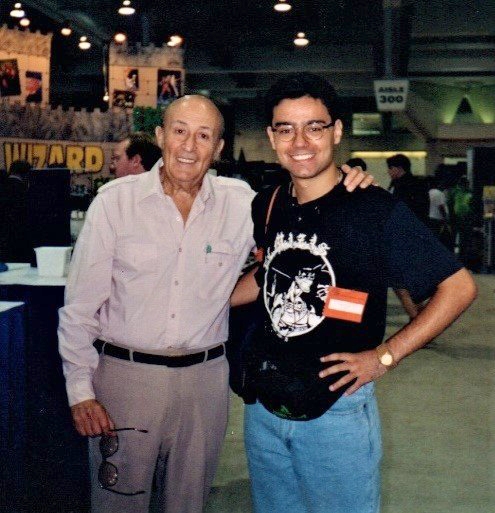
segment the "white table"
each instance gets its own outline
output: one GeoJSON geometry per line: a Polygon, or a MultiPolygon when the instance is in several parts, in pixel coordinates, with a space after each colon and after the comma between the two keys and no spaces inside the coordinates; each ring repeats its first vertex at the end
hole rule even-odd
{"type": "Polygon", "coordinates": [[[65,286],[66,282],[66,277],[39,276],[37,268],[30,267],[30,264],[12,263],[7,263],[9,270],[4,272],[0,273],[0,285],[18,285],[41,286],[65,286]]]}

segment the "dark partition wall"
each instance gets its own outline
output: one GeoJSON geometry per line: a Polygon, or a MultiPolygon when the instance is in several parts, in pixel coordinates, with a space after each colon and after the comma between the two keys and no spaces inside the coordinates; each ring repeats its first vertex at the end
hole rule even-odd
{"type": "Polygon", "coordinates": [[[468,154],[470,159],[468,170],[468,176],[473,192],[473,203],[475,214],[475,226],[482,226],[483,222],[483,210],[482,199],[484,186],[495,185],[495,146],[490,147],[477,147],[471,148],[468,154]]]}
{"type": "MultiPolygon", "coordinates": [[[[70,224],[70,170],[63,168],[33,170],[30,179],[30,185],[28,195],[28,203],[32,242],[32,247],[47,246],[67,246],[71,245],[70,224]]],[[[32,263],[35,264],[34,251],[32,263]]]]}

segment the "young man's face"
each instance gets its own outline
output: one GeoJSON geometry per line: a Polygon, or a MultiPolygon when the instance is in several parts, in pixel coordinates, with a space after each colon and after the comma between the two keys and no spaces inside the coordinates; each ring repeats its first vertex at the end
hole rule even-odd
{"type": "Polygon", "coordinates": [[[268,126],[267,131],[272,147],[276,151],[279,162],[290,174],[293,179],[312,179],[323,173],[330,172],[336,172],[336,166],[334,162],[334,146],[339,144],[342,136],[343,129],[341,121],[332,119],[326,107],[320,99],[305,96],[297,99],[283,99],[273,110],[272,127],[283,129],[290,125],[295,128],[295,137],[290,141],[282,141],[279,135],[275,133],[268,126]],[[304,127],[313,123],[318,123],[322,125],[327,125],[331,122],[335,122],[335,126],[324,129],[321,138],[314,140],[304,134],[304,127]]]}

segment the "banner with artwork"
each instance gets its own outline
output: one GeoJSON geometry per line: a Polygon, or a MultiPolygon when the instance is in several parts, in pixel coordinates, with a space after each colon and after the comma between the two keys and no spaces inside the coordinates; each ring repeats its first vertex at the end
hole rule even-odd
{"type": "Polygon", "coordinates": [[[157,106],[166,106],[175,99],[183,95],[183,70],[159,69],[157,72],[157,106]]]}
{"type": "Polygon", "coordinates": [[[135,92],[124,90],[114,90],[113,95],[112,106],[121,108],[130,109],[134,108],[136,94],[135,92]]]}
{"type": "Polygon", "coordinates": [[[42,73],[37,71],[26,71],[25,87],[26,95],[26,102],[41,103],[42,101],[42,73]]]}
{"type": "Polygon", "coordinates": [[[127,109],[135,107],[151,107],[164,106],[174,99],[184,94],[184,81],[183,54],[181,49],[166,46],[158,47],[151,45],[145,47],[138,45],[132,46],[110,44],[109,53],[109,90],[112,100],[112,107],[127,109]]]}
{"type": "Polygon", "coordinates": [[[125,70],[124,79],[126,90],[130,92],[135,92],[139,90],[139,68],[129,68],[125,70]]]}
{"type": "Polygon", "coordinates": [[[18,63],[18,59],[5,59],[0,61],[0,97],[11,96],[15,96],[20,95],[21,90],[20,83],[18,63]]]}
{"type": "Polygon", "coordinates": [[[19,102],[34,103],[46,106],[49,98],[50,66],[51,46],[52,34],[43,34],[36,32],[13,30],[4,25],[0,29],[0,97],[7,99],[8,103],[15,103],[19,102]]]}

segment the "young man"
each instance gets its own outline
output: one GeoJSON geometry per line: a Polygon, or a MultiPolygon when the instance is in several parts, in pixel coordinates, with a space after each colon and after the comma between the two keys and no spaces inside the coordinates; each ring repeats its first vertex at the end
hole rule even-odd
{"type": "Polygon", "coordinates": [[[263,255],[261,268],[242,279],[232,297],[233,306],[258,298],[264,313],[264,325],[253,339],[251,379],[257,402],[246,406],[245,437],[255,513],[351,513],[379,512],[381,441],[378,413],[374,393],[374,381],[444,330],[474,299],[477,290],[470,275],[415,217],[405,205],[380,188],[372,187],[349,194],[340,182],[342,177],[333,155],[343,136],[343,125],[336,108],[336,93],[325,80],[310,74],[295,74],[282,79],[271,88],[266,99],[268,136],[281,164],[291,175],[291,185],[281,188],[276,196],[265,228],[272,190],[260,193],[252,203],[256,242],[263,255]],[[432,299],[414,321],[382,343],[385,327],[387,287],[408,288],[415,300],[432,299]]]}

